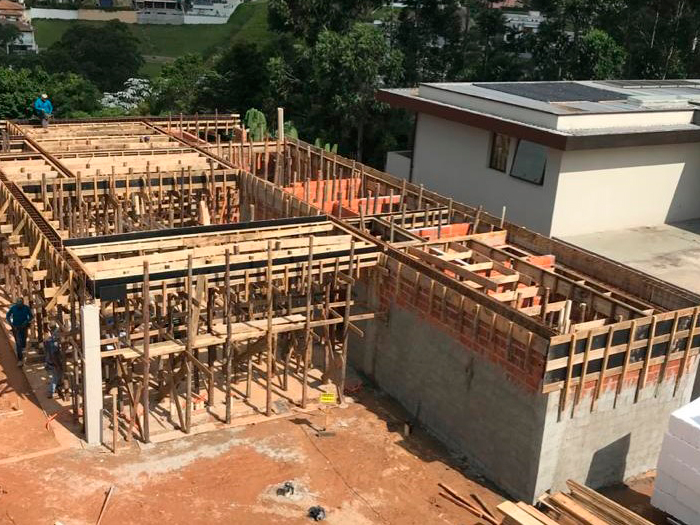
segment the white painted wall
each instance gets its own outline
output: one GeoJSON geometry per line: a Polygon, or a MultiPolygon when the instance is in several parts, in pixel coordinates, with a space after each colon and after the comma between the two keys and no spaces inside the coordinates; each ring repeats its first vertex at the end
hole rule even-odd
{"type": "Polygon", "coordinates": [[[78,20],[78,10],[72,9],[57,9],[38,7],[29,8],[32,19],[51,19],[74,20],[78,20]]]}
{"type": "MultiPolygon", "coordinates": [[[[414,155],[414,184],[424,184],[426,188],[473,206],[483,205],[486,211],[500,216],[503,205],[507,207],[506,218],[512,221],[543,234],[550,234],[550,230],[562,152],[549,149],[543,186],[535,185],[512,177],[508,174],[489,168],[491,132],[424,114],[418,114],[414,155]]],[[[515,138],[510,148],[511,162],[515,149],[515,138]]]]}
{"type": "Polygon", "coordinates": [[[696,144],[647,146],[563,152],[551,234],[559,236],[572,235],[641,226],[648,226],[700,217],[700,147],[696,144]]]}
{"type": "Polygon", "coordinates": [[[136,23],[136,13],[133,11],[109,11],[94,9],[57,9],[37,7],[30,8],[30,16],[34,19],[50,19],[75,20],[109,21],[113,19],[117,19],[125,23],[136,23]]]}
{"type": "Polygon", "coordinates": [[[411,159],[412,151],[408,150],[409,151],[392,151],[387,153],[387,156],[385,168],[385,172],[400,178],[408,180],[410,175],[411,165],[411,159]]]}

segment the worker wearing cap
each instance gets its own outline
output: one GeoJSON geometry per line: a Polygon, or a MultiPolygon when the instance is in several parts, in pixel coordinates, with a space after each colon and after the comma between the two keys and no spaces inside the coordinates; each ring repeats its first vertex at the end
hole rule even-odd
{"type": "Polygon", "coordinates": [[[20,297],[9,309],[6,315],[6,319],[12,329],[15,340],[15,344],[18,362],[18,366],[22,367],[24,363],[24,351],[26,344],[28,328],[33,316],[31,310],[20,297]]]}
{"type": "Polygon", "coordinates": [[[48,127],[48,120],[52,115],[53,111],[53,107],[51,102],[48,98],[48,94],[44,93],[34,101],[34,111],[37,117],[41,118],[42,126],[44,128],[48,127]]]}

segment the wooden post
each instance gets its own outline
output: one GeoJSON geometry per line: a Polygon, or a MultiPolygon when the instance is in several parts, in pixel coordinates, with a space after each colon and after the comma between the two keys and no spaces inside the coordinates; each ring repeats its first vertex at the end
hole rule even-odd
{"type": "Polygon", "coordinates": [[[616,408],[617,399],[622,390],[625,378],[629,365],[630,357],[632,346],[634,342],[636,330],[636,320],[632,320],[630,327],[630,333],[629,337],[628,342],[623,360],[623,366],[616,390],[613,403],[613,408],[616,408]]]}
{"type": "Polygon", "coordinates": [[[649,364],[651,359],[651,355],[653,347],[653,343],[657,321],[657,317],[653,316],[649,330],[648,339],[644,362],[642,370],[639,377],[637,388],[635,394],[635,403],[638,401],[641,390],[645,388],[647,380],[649,364]]]}
{"type": "Polygon", "coordinates": [[[547,307],[549,302],[550,294],[551,292],[549,287],[545,287],[542,302],[540,316],[542,321],[546,320],[547,311],[547,307]]]}
{"type": "Polygon", "coordinates": [[[604,387],[604,383],[609,360],[609,356],[612,343],[614,330],[613,329],[614,325],[610,325],[608,331],[606,342],[605,350],[598,381],[594,392],[591,407],[591,411],[595,410],[598,399],[604,387]]]}
{"type": "Polygon", "coordinates": [[[113,428],[112,443],[112,450],[115,455],[117,452],[118,430],[118,406],[117,399],[118,397],[116,388],[113,388],[111,392],[112,406],[112,424],[113,428]]]}
{"type": "Polygon", "coordinates": [[[226,248],[225,257],[225,262],[226,266],[225,273],[225,298],[224,302],[226,329],[226,386],[225,390],[226,398],[226,423],[231,424],[232,401],[231,396],[231,378],[232,356],[231,339],[232,335],[231,316],[231,299],[230,276],[230,250],[226,248]]]}
{"type": "MultiPolygon", "coordinates": [[[[185,422],[185,432],[190,434],[191,428],[192,396],[192,369],[189,357],[191,353],[193,340],[192,330],[188,328],[186,336],[186,354],[184,357],[184,365],[186,368],[186,399],[185,422]]],[[[192,316],[192,288],[193,264],[192,255],[188,254],[186,286],[186,322],[185,326],[190,327],[192,316]]]]}
{"type": "Polygon", "coordinates": [[[267,260],[266,274],[267,296],[267,357],[266,392],[266,415],[269,417],[272,413],[272,385],[273,363],[273,338],[272,327],[273,304],[272,281],[272,255],[273,241],[268,241],[267,260]]]}
{"type": "Polygon", "coordinates": [[[150,356],[150,294],[149,271],[149,264],[147,260],[143,262],[143,289],[142,293],[143,299],[143,328],[144,332],[143,343],[143,376],[142,397],[144,423],[143,425],[144,439],[146,443],[150,442],[150,436],[149,413],[150,409],[149,402],[150,356]]]}
{"type": "Polygon", "coordinates": [[[700,313],[700,308],[696,307],[695,306],[688,331],[687,343],[685,347],[679,368],[677,372],[673,395],[675,397],[680,385],[680,382],[685,371],[693,342],[694,335],[699,313],[700,313]]]}
{"type": "Polygon", "coordinates": [[[309,362],[312,355],[312,342],[310,325],[311,309],[313,255],[314,235],[309,236],[309,249],[307,267],[306,296],[306,317],[305,326],[304,349],[302,393],[302,400],[301,404],[302,408],[306,408],[307,403],[308,375],[309,362]]]}
{"type": "Polygon", "coordinates": [[[274,180],[277,185],[281,185],[282,163],[282,152],[285,138],[284,125],[284,109],[280,107],[277,108],[278,120],[278,128],[277,137],[276,154],[277,156],[275,170],[275,176],[274,180]]]}
{"type": "MultiPolygon", "coordinates": [[[[349,333],[349,325],[350,309],[352,298],[352,281],[348,281],[346,288],[346,294],[342,336],[341,373],[338,389],[338,397],[341,404],[344,402],[344,393],[346,377],[348,343],[349,333]]],[[[353,237],[350,248],[348,275],[352,280],[354,277],[354,262],[355,240],[353,237]]]]}

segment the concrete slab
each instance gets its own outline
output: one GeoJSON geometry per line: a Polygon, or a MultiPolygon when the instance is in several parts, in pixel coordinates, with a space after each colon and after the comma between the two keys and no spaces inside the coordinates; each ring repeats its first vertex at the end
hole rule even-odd
{"type": "Polygon", "coordinates": [[[607,257],[696,293],[700,293],[700,222],[700,218],[676,223],[645,227],[641,227],[564,237],[562,239],[570,243],[607,257]]]}

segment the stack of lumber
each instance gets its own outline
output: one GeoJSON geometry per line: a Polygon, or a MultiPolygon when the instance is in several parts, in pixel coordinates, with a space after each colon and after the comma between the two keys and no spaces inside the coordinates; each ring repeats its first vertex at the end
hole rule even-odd
{"type": "Polygon", "coordinates": [[[497,507],[505,516],[502,525],[652,525],[650,522],[628,509],[603,496],[594,490],[568,479],[567,484],[570,490],[569,494],[559,493],[543,495],[539,500],[541,510],[521,502],[517,504],[510,502],[505,502],[497,507]]]}

